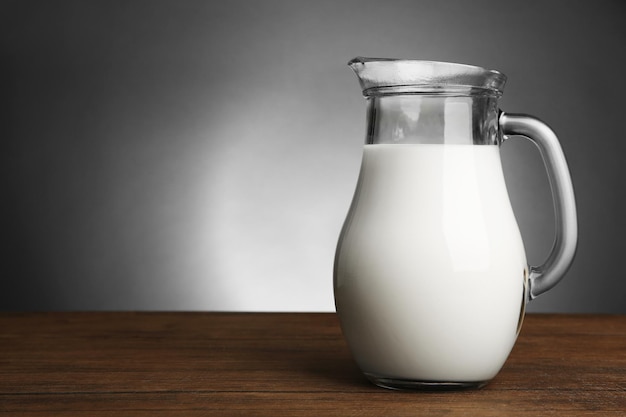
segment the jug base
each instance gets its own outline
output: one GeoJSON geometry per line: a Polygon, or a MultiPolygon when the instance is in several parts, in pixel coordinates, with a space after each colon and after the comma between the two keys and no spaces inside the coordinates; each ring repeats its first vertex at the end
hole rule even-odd
{"type": "Polygon", "coordinates": [[[433,391],[448,391],[455,390],[478,389],[483,387],[488,384],[489,381],[464,381],[460,382],[444,381],[422,381],[406,379],[383,377],[367,373],[365,373],[366,378],[371,382],[376,385],[383,388],[395,390],[410,390],[433,391]]]}

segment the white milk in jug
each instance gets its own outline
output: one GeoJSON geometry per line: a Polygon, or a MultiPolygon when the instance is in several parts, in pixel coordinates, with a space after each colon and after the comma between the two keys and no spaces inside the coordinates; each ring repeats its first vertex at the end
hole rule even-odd
{"type": "Polygon", "coordinates": [[[516,339],[524,309],[527,263],[520,233],[511,208],[503,176],[498,145],[378,144],[365,146],[361,171],[354,200],[342,232],[335,264],[335,298],[345,336],[355,359],[366,374],[378,377],[390,376],[418,381],[486,381],[494,377],[505,361],[516,339]]]}

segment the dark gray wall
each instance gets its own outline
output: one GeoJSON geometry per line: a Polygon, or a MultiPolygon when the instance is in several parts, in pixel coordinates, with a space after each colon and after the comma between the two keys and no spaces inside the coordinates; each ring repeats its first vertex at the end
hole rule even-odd
{"type": "MultiPolygon", "coordinates": [[[[626,313],[626,283],[621,262],[624,257],[624,153],[626,9],[620,1],[363,1],[359,2],[237,1],[1,1],[0,6],[0,109],[2,189],[2,246],[0,310],[91,309],[332,310],[332,260],[337,236],[356,182],[364,133],[364,101],[346,62],[356,55],[414,58],[468,63],[501,70],[510,77],[501,106],[505,111],[531,113],[548,122],[558,134],[569,161],[579,205],[580,241],[576,260],[562,284],[530,305],[530,311],[594,312],[626,313]]],[[[540,157],[530,143],[511,141],[502,147],[507,181],[531,263],[539,264],[550,250],[554,228],[550,193],[540,157]]]]}

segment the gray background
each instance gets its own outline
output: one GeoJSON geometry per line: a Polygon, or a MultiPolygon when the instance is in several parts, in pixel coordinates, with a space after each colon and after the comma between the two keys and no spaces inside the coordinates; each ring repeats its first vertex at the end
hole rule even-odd
{"type": "MultiPolygon", "coordinates": [[[[364,135],[364,104],[356,79],[345,63],[356,55],[413,58],[468,63],[501,70],[510,78],[500,107],[505,111],[530,113],[543,119],[558,133],[569,162],[579,205],[580,239],[577,258],[562,284],[530,305],[529,311],[626,313],[624,261],[624,154],[626,8],[620,1],[364,1],[360,2],[238,1],[56,1],[52,2],[4,1],[0,3],[0,116],[2,187],[2,246],[0,310],[150,309],[157,310],[333,311],[332,266],[336,240],[356,184],[364,135]]],[[[507,141],[502,150],[506,178],[531,264],[539,264],[549,252],[554,232],[550,192],[540,156],[529,142],[507,141]]]]}

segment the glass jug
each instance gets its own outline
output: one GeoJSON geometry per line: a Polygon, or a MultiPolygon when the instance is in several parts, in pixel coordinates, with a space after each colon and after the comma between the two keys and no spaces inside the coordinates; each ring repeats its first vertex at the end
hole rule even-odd
{"type": "Polygon", "coordinates": [[[502,73],[468,65],[426,61],[356,58],[348,63],[359,79],[367,104],[367,129],[361,169],[354,197],[338,241],[334,269],[334,293],[337,312],[352,355],[367,378],[378,386],[399,389],[444,389],[485,386],[502,368],[519,333],[527,302],[553,287],[560,280],[573,260],[577,242],[577,224],[574,192],[564,155],[554,131],[534,117],[500,112],[497,103],[507,78],[502,73]],[[507,194],[498,147],[512,135],[525,136],[538,146],[547,170],[555,207],[556,237],[551,251],[543,265],[529,267],[518,227],[507,194]]]}

